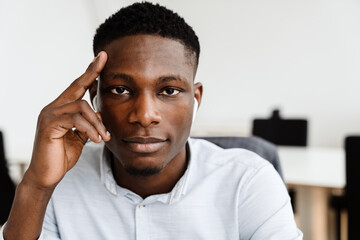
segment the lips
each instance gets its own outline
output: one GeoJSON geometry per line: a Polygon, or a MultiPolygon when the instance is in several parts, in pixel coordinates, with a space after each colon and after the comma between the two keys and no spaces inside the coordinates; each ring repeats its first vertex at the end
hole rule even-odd
{"type": "Polygon", "coordinates": [[[153,137],[130,137],[132,138],[127,138],[123,140],[131,151],[138,153],[154,153],[160,150],[166,143],[166,139],[159,138],[153,137]]]}

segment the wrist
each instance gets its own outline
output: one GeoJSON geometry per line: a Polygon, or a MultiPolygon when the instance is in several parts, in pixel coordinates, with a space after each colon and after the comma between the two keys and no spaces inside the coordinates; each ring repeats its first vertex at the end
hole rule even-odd
{"type": "Polygon", "coordinates": [[[35,194],[41,194],[38,196],[50,194],[51,195],[55,189],[57,185],[58,184],[54,184],[50,186],[45,186],[40,184],[34,179],[29,171],[27,171],[24,175],[24,176],[20,183],[19,184],[18,188],[20,188],[27,191],[27,192],[31,192],[35,194]]]}
{"type": "Polygon", "coordinates": [[[3,233],[4,235],[4,239],[37,239],[40,234],[47,206],[50,199],[55,188],[55,186],[51,187],[44,187],[40,185],[35,181],[31,178],[31,174],[27,173],[17,187],[15,196],[10,214],[3,233]]]}

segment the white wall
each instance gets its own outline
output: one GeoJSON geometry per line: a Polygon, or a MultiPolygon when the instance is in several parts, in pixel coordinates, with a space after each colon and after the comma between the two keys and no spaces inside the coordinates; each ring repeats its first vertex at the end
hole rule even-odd
{"type": "MultiPolygon", "coordinates": [[[[344,136],[349,133],[360,133],[360,26],[360,1],[352,0],[306,0],[300,1],[290,0],[214,1],[199,0],[163,1],[159,2],[181,14],[195,30],[200,38],[201,50],[200,65],[196,81],[203,82],[205,89],[203,101],[194,128],[195,134],[224,132],[230,134],[249,134],[253,117],[267,117],[273,107],[280,107],[284,117],[304,117],[310,120],[309,145],[322,146],[341,146],[344,136]]],[[[0,127],[5,133],[7,154],[12,161],[30,159],[37,116],[42,107],[54,99],[74,79],[83,72],[92,57],[92,39],[95,29],[103,20],[122,6],[127,5],[133,1],[117,1],[113,0],[101,1],[80,0],[76,1],[19,1],[2,0],[0,4],[0,44],[2,48],[0,61],[1,77],[0,99],[1,109],[0,127]]]]}

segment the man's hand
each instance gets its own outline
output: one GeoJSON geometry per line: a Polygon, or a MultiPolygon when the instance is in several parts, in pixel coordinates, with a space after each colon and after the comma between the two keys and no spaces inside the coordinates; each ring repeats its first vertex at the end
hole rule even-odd
{"type": "Polygon", "coordinates": [[[30,165],[23,179],[36,187],[46,189],[55,187],[69,170],[75,165],[81,154],[83,147],[89,138],[94,142],[106,141],[110,140],[110,136],[102,122],[100,114],[93,111],[88,102],[82,99],[85,93],[98,76],[104,67],[107,60],[107,54],[101,51],[89,66],[84,74],[77,79],[56,99],[42,110],[39,116],[38,121],[32,157],[30,165]]]}
{"type": "Polygon", "coordinates": [[[68,171],[75,165],[79,158],[84,145],[89,138],[95,142],[107,141],[110,140],[110,136],[102,122],[100,114],[94,112],[86,101],[82,100],[83,95],[103,69],[107,60],[107,54],[101,51],[89,66],[84,74],[77,79],[55,100],[43,109],[39,116],[31,162],[29,167],[25,174],[23,179],[17,188],[12,208],[3,233],[4,239],[37,239],[40,234],[47,205],[56,186],[68,171]]]}

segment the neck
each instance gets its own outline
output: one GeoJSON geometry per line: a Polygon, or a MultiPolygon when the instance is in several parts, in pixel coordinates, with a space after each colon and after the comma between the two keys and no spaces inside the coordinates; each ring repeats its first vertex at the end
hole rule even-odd
{"type": "Polygon", "coordinates": [[[144,199],[151,195],[166,193],[170,192],[178,181],[183,175],[187,167],[187,151],[185,146],[162,170],[161,172],[155,175],[149,176],[135,176],[128,173],[124,168],[120,161],[114,157],[112,157],[112,169],[114,177],[118,185],[122,187],[126,188],[132,191],[140,196],[144,199]]]}

